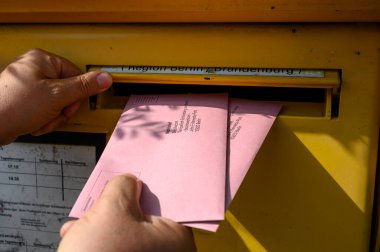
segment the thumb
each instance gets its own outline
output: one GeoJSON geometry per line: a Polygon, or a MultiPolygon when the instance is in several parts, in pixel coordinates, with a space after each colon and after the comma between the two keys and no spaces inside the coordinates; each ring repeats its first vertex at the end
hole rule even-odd
{"type": "Polygon", "coordinates": [[[91,210],[93,210],[99,213],[112,213],[113,216],[119,218],[127,217],[138,221],[144,220],[144,215],[141,210],[139,201],[141,193],[142,182],[137,179],[134,175],[128,174],[114,177],[108,182],[101,195],[97,202],[91,210]]]}
{"type": "Polygon", "coordinates": [[[81,100],[93,95],[100,93],[104,91],[110,87],[112,83],[112,78],[110,74],[106,72],[102,71],[93,71],[80,75],[64,79],[56,80],[58,81],[54,83],[58,86],[59,94],[62,98],[63,97],[62,101],[64,105],[71,104],[79,100],[81,100]]]}
{"type": "Polygon", "coordinates": [[[69,229],[75,224],[76,220],[72,220],[70,221],[69,221],[63,224],[63,225],[60,230],[60,234],[61,238],[63,238],[69,229]]]}

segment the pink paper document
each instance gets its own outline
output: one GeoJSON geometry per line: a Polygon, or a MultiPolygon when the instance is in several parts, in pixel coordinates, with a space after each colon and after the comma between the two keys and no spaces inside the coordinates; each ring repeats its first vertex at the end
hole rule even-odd
{"type": "Polygon", "coordinates": [[[225,198],[227,123],[228,98],[227,94],[210,94],[206,95],[187,94],[183,95],[137,95],[131,96],[101,157],[70,213],[70,217],[80,217],[93,206],[109,179],[117,174],[133,173],[144,182],[141,198],[141,206],[144,213],[166,217],[178,222],[218,221],[224,219],[225,205],[225,198]]]}
{"type": "MultiPolygon", "coordinates": [[[[229,110],[230,115],[229,150],[229,162],[226,183],[226,209],[227,209],[238,190],[253,161],[278,114],[281,108],[281,105],[277,103],[273,103],[236,99],[230,99],[229,110]]],[[[206,222],[204,223],[182,223],[189,226],[216,232],[220,222],[206,222]]]]}

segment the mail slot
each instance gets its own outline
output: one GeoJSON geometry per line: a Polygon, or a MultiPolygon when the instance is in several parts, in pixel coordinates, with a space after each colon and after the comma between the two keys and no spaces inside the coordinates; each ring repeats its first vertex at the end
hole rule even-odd
{"type": "Polygon", "coordinates": [[[282,115],[304,116],[332,118],[337,118],[339,113],[340,75],[339,70],[310,70],[283,68],[274,69],[268,68],[205,67],[151,66],[91,66],[88,71],[101,70],[110,72],[115,82],[109,91],[92,98],[90,107],[101,109],[123,107],[125,99],[119,97],[126,97],[131,94],[183,93],[229,93],[230,97],[269,101],[279,101],[284,104],[282,115]]]}
{"type": "Polygon", "coordinates": [[[372,222],[374,213],[375,181],[379,124],[379,46],[380,36],[378,25],[369,23],[304,24],[246,23],[194,24],[56,24],[52,21],[44,24],[0,24],[0,66],[4,66],[17,56],[35,46],[66,57],[85,71],[101,68],[112,73],[115,82],[109,91],[89,99],[69,122],[57,130],[69,138],[71,134],[101,135],[104,142],[109,138],[119,118],[126,101],[131,93],[228,92],[233,96],[268,101],[278,101],[284,104],[283,109],[275,122],[217,232],[211,233],[194,229],[194,235],[199,251],[368,251],[372,235],[372,248],[376,247],[376,221],[372,222]]]}

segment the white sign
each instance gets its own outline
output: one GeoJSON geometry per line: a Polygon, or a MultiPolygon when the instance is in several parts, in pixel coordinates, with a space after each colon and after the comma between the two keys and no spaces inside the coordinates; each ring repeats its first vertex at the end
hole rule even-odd
{"type": "Polygon", "coordinates": [[[59,145],[37,144],[14,143],[6,146],[0,146],[0,251],[56,251],[60,240],[59,231],[61,225],[65,222],[74,202],[84,185],[95,164],[95,147],[59,145]]]}
{"type": "Polygon", "coordinates": [[[311,77],[324,78],[324,70],[306,70],[302,69],[280,68],[243,68],[221,67],[192,67],[170,66],[122,66],[120,67],[103,67],[100,69],[112,73],[139,74],[183,74],[206,75],[217,75],[252,76],[273,76],[286,77],[284,76],[293,77],[311,77]]]}

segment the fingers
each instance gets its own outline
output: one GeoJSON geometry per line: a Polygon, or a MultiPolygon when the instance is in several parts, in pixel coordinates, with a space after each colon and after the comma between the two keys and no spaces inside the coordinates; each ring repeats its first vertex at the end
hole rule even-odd
{"type": "Polygon", "coordinates": [[[69,104],[71,104],[88,97],[102,92],[109,88],[112,83],[112,77],[107,72],[101,71],[93,71],[77,76],[69,78],[57,80],[52,80],[52,84],[51,86],[52,92],[57,98],[65,108],[69,104]]]}
{"type": "Polygon", "coordinates": [[[69,221],[63,224],[63,225],[60,230],[60,237],[63,238],[68,231],[73,225],[74,223],[75,225],[76,220],[73,220],[69,221]]]}
{"type": "Polygon", "coordinates": [[[129,174],[127,175],[117,176],[111,179],[106,186],[98,201],[93,208],[98,213],[103,211],[108,212],[112,211],[115,217],[125,218],[126,217],[133,220],[137,221],[141,221],[145,219],[140,207],[139,201],[142,187],[142,182],[138,180],[135,176],[129,174]],[[108,209],[111,207],[113,209],[108,209]]]}
{"type": "Polygon", "coordinates": [[[53,55],[52,59],[57,59],[52,61],[54,62],[54,61],[58,62],[56,64],[58,76],[57,78],[63,79],[61,78],[67,78],[79,75],[83,73],[77,66],[68,60],[64,58],[53,54],[52,57],[53,55]]]}
{"type": "Polygon", "coordinates": [[[75,76],[82,74],[82,71],[78,67],[68,60],[62,57],[41,49],[36,48],[30,50],[23,55],[18,58],[18,62],[24,60],[30,62],[34,62],[40,69],[42,75],[43,73],[43,77],[50,79],[58,79],[67,78],[75,76]]]}
{"type": "Polygon", "coordinates": [[[73,116],[76,111],[80,108],[82,101],[81,99],[80,101],[78,101],[70,105],[63,110],[62,113],[65,117],[69,118],[73,116]]]}
{"type": "Polygon", "coordinates": [[[38,136],[51,132],[55,129],[60,125],[67,121],[68,118],[64,115],[63,114],[59,114],[58,116],[47,123],[35,131],[31,132],[30,134],[34,136],[38,136]]]}
{"type": "Polygon", "coordinates": [[[197,251],[193,235],[192,229],[184,226],[169,219],[163,217],[153,216],[148,216],[147,218],[152,225],[166,235],[166,239],[162,241],[167,243],[165,247],[170,247],[172,250],[169,251],[175,251],[192,252],[197,251]]]}
{"type": "Polygon", "coordinates": [[[150,221],[146,220],[140,209],[139,200],[142,184],[134,175],[123,175],[112,178],[105,187],[99,199],[89,212],[76,221],[65,223],[61,229],[60,234],[63,238],[60,244],[58,251],[174,251],[195,252],[196,248],[191,230],[171,220],[156,216],[149,216],[150,221]]]}
{"type": "Polygon", "coordinates": [[[30,65],[32,61],[36,68],[41,75],[40,77],[46,80],[49,85],[51,90],[50,93],[55,95],[54,99],[59,101],[61,106],[65,107],[80,100],[104,91],[110,87],[112,83],[112,77],[107,72],[101,71],[96,71],[83,74],[81,70],[78,67],[68,60],[52,53],[39,49],[32,49],[18,59],[18,67],[21,67],[20,61],[27,61],[30,65]]]}
{"type": "Polygon", "coordinates": [[[78,101],[74,103],[63,109],[61,114],[54,118],[44,125],[35,131],[31,132],[30,134],[34,136],[39,136],[50,132],[57,128],[60,125],[65,122],[71,117],[72,117],[75,112],[79,109],[82,102],[83,101],[78,101]]]}

